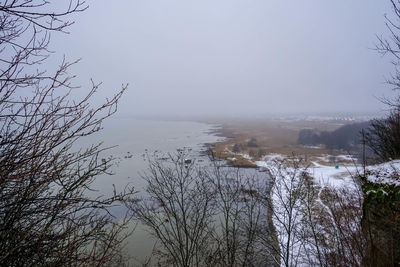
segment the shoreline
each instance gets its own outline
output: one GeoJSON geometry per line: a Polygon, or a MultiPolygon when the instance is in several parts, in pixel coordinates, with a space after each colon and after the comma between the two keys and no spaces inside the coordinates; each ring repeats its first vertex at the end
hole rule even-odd
{"type": "Polygon", "coordinates": [[[210,130],[210,134],[223,138],[223,140],[207,144],[215,157],[226,161],[230,166],[244,168],[258,168],[256,162],[265,160],[280,154],[284,157],[297,157],[301,158],[307,163],[315,162],[318,164],[333,166],[337,164],[346,164],[351,161],[350,156],[345,152],[337,150],[329,150],[322,146],[304,146],[297,144],[298,135],[300,130],[307,129],[335,130],[342,125],[328,121],[319,122],[309,121],[279,121],[267,119],[233,119],[231,120],[221,120],[201,121],[201,122],[219,126],[210,130]]]}

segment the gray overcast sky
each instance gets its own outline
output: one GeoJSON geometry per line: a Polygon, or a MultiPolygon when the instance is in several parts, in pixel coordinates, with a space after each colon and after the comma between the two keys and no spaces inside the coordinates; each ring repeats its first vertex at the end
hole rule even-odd
{"type": "Polygon", "coordinates": [[[70,59],[83,58],[82,62],[73,69],[82,85],[88,84],[90,78],[103,82],[102,95],[112,94],[122,83],[130,82],[129,89],[121,103],[120,114],[172,115],[177,114],[201,115],[220,114],[254,114],[288,112],[377,111],[383,107],[376,98],[391,93],[390,87],[384,83],[384,78],[393,70],[388,58],[383,58],[371,49],[376,41],[376,36],[386,32],[383,15],[391,12],[389,1],[375,0],[337,0],[333,1],[315,0],[290,1],[276,0],[203,0],[199,1],[179,0],[97,0],[88,2],[91,8],[77,16],[75,25],[70,28],[71,35],[54,35],[52,46],[60,57],[63,53],[70,59]]]}

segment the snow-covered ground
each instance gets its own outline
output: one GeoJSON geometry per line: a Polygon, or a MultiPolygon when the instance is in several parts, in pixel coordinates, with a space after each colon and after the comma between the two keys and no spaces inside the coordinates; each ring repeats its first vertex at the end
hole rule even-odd
{"type": "MultiPolygon", "coordinates": [[[[312,166],[308,168],[309,174],[321,185],[329,185],[336,188],[349,186],[353,182],[353,178],[359,174],[363,174],[364,171],[362,165],[347,164],[335,166],[322,165],[322,164],[316,162],[312,162],[312,166]]],[[[400,160],[395,160],[377,165],[366,166],[367,180],[376,183],[392,184],[400,187],[400,160]]],[[[270,169],[276,164],[275,160],[281,160],[285,158],[283,155],[277,154],[271,154],[264,157],[262,161],[256,161],[255,164],[260,167],[270,169]]],[[[338,156],[349,160],[351,157],[344,155],[342,156],[338,156]]]]}
{"type": "Polygon", "coordinates": [[[385,184],[392,184],[390,185],[400,186],[400,176],[399,178],[400,170],[400,160],[394,160],[392,161],[373,166],[367,167],[367,171],[368,169],[369,171],[367,174],[367,179],[372,182],[376,183],[385,184]]]}
{"type": "MultiPolygon", "coordinates": [[[[296,174],[294,174],[295,169],[289,166],[282,171],[279,167],[279,161],[285,158],[283,155],[276,154],[272,154],[264,157],[262,161],[256,161],[255,165],[268,169],[272,176],[277,179],[274,183],[278,183],[278,187],[274,187],[271,193],[275,215],[282,218],[273,218],[281,246],[281,250],[286,250],[283,240],[288,240],[287,228],[287,204],[285,202],[290,190],[294,190],[289,185],[293,179],[294,175],[300,175],[300,171],[296,174]],[[279,190],[279,179],[283,180],[284,186],[282,188],[282,180],[279,190]],[[280,210],[284,213],[279,214],[280,210]]],[[[331,166],[323,165],[317,162],[312,162],[312,165],[306,171],[313,177],[315,182],[322,188],[328,186],[335,189],[346,188],[357,189],[357,184],[354,179],[360,174],[364,174],[364,170],[362,166],[349,163],[336,166],[331,166]]],[[[400,187],[400,160],[395,160],[385,163],[366,167],[366,172],[367,180],[376,183],[392,184],[400,187]]],[[[302,244],[293,239],[292,242],[291,252],[300,252],[302,244]]],[[[300,212],[301,207],[300,204],[294,206],[293,214],[297,216],[300,212]]],[[[295,219],[295,224],[301,224],[301,215],[295,219]]],[[[344,155],[339,157],[349,161],[353,158],[344,155]]],[[[323,202],[319,199],[318,201],[324,206],[323,202]]],[[[303,266],[298,261],[298,266],[303,266]]]]}
{"type": "MultiPolygon", "coordinates": [[[[313,178],[314,177],[315,181],[323,185],[327,184],[331,186],[336,188],[341,187],[346,187],[353,183],[353,177],[363,173],[364,171],[362,165],[349,165],[351,164],[336,167],[323,165],[313,162],[314,166],[309,169],[309,172],[313,178]]],[[[374,183],[389,184],[400,186],[400,180],[399,176],[400,172],[400,159],[380,164],[368,166],[366,168],[366,176],[367,180],[374,183]]],[[[259,166],[263,165],[261,162],[259,166]]]]}
{"type": "MultiPolygon", "coordinates": [[[[310,249],[305,241],[301,238],[301,234],[296,234],[301,232],[303,228],[303,213],[302,200],[296,197],[297,194],[292,195],[291,191],[295,190],[300,185],[302,171],[306,171],[313,177],[315,182],[322,188],[326,186],[339,187],[347,186],[356,184],[352,180],[352,175],[359,169],[355,166],[328,166],[322,165],[316,162],[312,162],[312,167],[306,169],[300,166],[298,170],[291,166],[283,166],[281,161],[285,158],[283,155],[275,154],[264,157],[262,161],[256,161],[255,165],[268,169],[270,174],[275,178],[275,183],[271,192],[271,196],[274,207],[272,217],[281,251],[282,252],[290,251],[290,258],[281,257],[281,267],[287,264],[291,266],[308,266],[308,262],[302,262],[302,258],[298,255],[306,255],[305,251],[310,249]]],[[[325,206],[319,198],[317,201],[323,206],[325,206]]],[[[312,258],[311,261],[316,262],[316,258],[312,258]]]]}
{"type": "Polygon", "coordinates": [[[256,164],[256,165],[260,167],[264,167],[265,166],[259,165],[256,163],[259,162],[260,162],[261,165],[261,161],[262,162],[270,162],[276,160],[283,160],[284,158],[285,157],[281,154],[272,153],[264,156],[263,155],[263,159],[264,160],[255,162],[256,164]]]}

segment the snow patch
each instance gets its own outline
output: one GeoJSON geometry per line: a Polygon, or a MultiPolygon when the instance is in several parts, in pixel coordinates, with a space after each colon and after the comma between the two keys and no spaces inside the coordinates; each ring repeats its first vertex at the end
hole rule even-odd
{"type": "Polygon", "coordinates": [[[372,166],[367,167],[367,180],[374,183],[387,184],[391,185],[400,186],[400,160],[394,160],[380,164],[372,166]]]}
{"type": "Polygon", "coordinates": [[[241,153],[237,154],[248,160],[252,160],[252,157],[247,154],[241,153]]]}

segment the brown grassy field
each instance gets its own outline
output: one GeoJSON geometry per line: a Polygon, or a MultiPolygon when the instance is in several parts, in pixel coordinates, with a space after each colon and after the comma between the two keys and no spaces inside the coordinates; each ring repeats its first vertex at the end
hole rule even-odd
{"type": "Polygon", "coordinates": [[[280,154],[288,156],[294,155],[305,158],[308,161],[315,161],[324,164],[330,164],[319,157],[326,155],[335,155],[342,154],[344,152],[328,150],[323,147],[307,147],[296,144],[300,129],[317,129],[321,131],[332,131],[347,123],[339,121],[290,121],[266,119],[217,119],[202,121],[209,123],[222,125],[220,129],[216,130],[216,134],[228,138],[225,141],[212,144],[214,153],[217,157],[225,159],[232,165],[242,167],[254,167],[256,165],[242,155],[246,154],[252,156],[252,161],[261,159],[263,156],[271,154],[280,154]],[[236,153],[231,152],[235,150],[236,153]]]}

